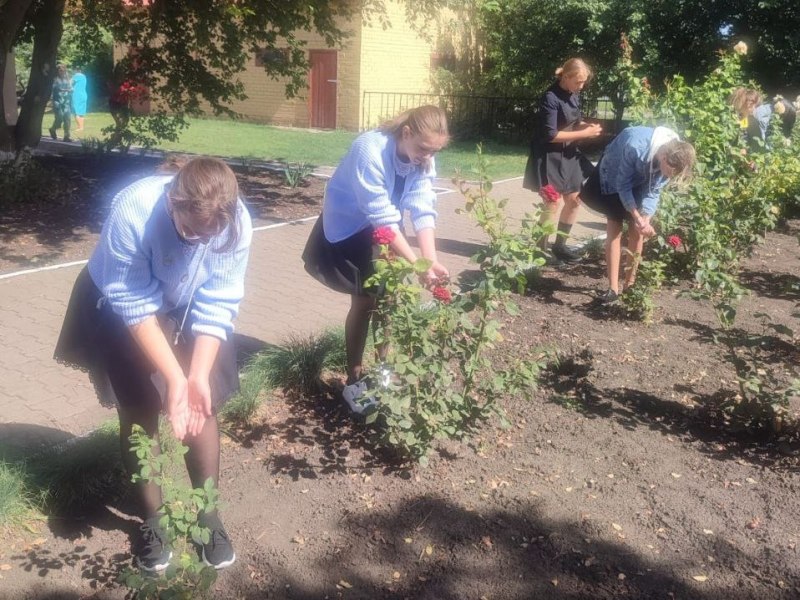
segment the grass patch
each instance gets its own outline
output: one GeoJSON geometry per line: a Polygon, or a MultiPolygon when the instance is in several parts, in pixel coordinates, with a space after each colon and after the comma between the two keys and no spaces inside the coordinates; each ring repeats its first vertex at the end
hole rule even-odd
{"type": "Polygon", "coordinates": [[[65,443],[48,449],[27,461],[22,465],[32,486],[40,493],[45,494],[48,510],[57,513],[67,513],[106,503],[122,496],[127,489],[127,478],[121,461],[119,441],[119,425],[117,421],[111,421],[84,437],[76,438],[65,443]]]}
{"type": "Polygon", "coordinates": [[[34,493],[29,487],[27,480],[27,475],[20,465],[0,461],[0,528],[14,527],[23,523],[34,514],[41,505],[42,498],[40,494],[34,493]]]}
{"type": "Polygon", "coordinates": [[[255,413],[263,400],[263,392],[276,388],[308,395],[317,394],[321,388],[321,376],[324,370],[345,371],[346,365],[344,331],[342,327],[327,329],[320,334],[314,334],[304,337],[291,337],[281,346],[277,346],[261,351],[252,358],[242,371],[240,392],[226,404],[221,413],[222,418],[227,424],[245,426],[255,413]]]}
{"type": "MultiPolygon", "coordinates": [[[[163,150],[194,153],[246,159],[273,160],[289,163],[307,163],[313,165],[336,166],[358,133],[341,130],[317,130],[277,127],[226,119],[189,119],[190,126],[182,135],[178,142],[164,142],[158,147],[163,150]]],[[[487,174],[494,180],[522,176],[528,152],[527,146],[509,145],[486,141],[483,145],[484,155],[488,163],[487,174]]],[[[454,141],[437,156],[437,169],[440,177],[451,178],[460,170],[465,178],[470,179],[476,162],[475,142],[454,141]]],[[[73,138],[77,140],[102,137],[102,129],[112,124],[110,113],[91,113],[86,116],[84,132],[73,132],[73,138]]],[[[43,123],[43,136],[49,137],[47,130],[52,122],[47,114],[43,123]]]]}

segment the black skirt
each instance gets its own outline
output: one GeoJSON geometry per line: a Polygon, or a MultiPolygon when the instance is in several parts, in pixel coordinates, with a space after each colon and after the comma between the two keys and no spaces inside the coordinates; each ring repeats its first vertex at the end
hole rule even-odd
{"type": "Polygon", "coordinates": [[[369,227],[340,242],[332,243],[328,241],[324,234],[322,214],[320,215],[311,231],[302,256],[306,271],[316,279],[332,290],[351,295],[376,295],[378,290],[366,287],[365,282],[375,273],[374,264],[377,249],[372,240],[373,228],[369,227]]]}
{"type": "MultiPolygon", "coordinates": [[[[166,386],[162,376],[158,374],[133,337],[121,317],[115,313],[93,281],[86,267],[78,277],[72,293],[54,354],[56,361],[87,372],[94,386],[101,404],[110,407],[161,409],[166,386]]],[[[222,341],[210,375],[212,407],[215,413],[240,389],[234,341],[230,335],[227,340],[222,341]]],[[[179,331],[185,307],[171,313],[158,315],[159,322],[184,372],[188,374],[195,339],[188,318],[183,330],[179,331]]]]}
{"type": "Polygon", "coordinates": [[[538,192],[544,185],[551,185],[561,194],[574,193],[580,191],[582,182],[589,176],[592,170],[591,162],[574,145],[554,144],[534,145],[528,159],[523,181],[523,188],[538,192]]]}
{"type": "Polygon", "coordinates": [[[620,196],[616,193],[610,194],[603,194],[601,190],[600,181],[600,163],[582,186],[580,196],[582,203],[586,206],[602,214],[612,220],[622,222],[630,215],[622,203],[620,196]]]}

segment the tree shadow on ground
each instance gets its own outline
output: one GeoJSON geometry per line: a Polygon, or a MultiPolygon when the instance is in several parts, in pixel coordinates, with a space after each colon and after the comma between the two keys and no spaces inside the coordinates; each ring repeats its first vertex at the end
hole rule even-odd
{"type": "Polygon", "coordinates": [[[625,428],[631,430],[642,427],[689,442],[700,441],[699,450],[718,460],[734,460],[745,459],[758,465],[793,469],[800,468],[800,434],[796,431],[777,437],[765,429],[753,430],[732,420],[724,407],[734,393],[726,389],[707,395],[685,386],[678,386],[675,391],[690,395],[694,401],[689,405],[677,401],[667,400],[639,390],[628,388],[598,388],[588,380],[593,358],[590,351],[584,350],[579,354],[563,358],[543,373],[541,380],[542,389],[555,392],[551,401],[579,411],[587,417],[612,419],[625,428]]]}
{"type": "Polygon", "coordinates": [[[763,271],[755,271],[748,269],[742,269],[739,274],[739,278],[742,285],[759,296],[775,299],[794,301],[800,301],[800,279],[796,275],[785,273],[775,273],[763,271]]]}
{"type": "MultiPolygon", "coordinates": [[[[476,511],[444,497],[427,495],[406,499],[395,507],[348,515],[341,523],[347,541],[311,567],[308,578],[274,569],[266,583],[237,590],[237,597],[255,600],[266,597],[299,600],[341,597],[357,599],[380,598],[424,600],[461,600],[465,598],[544,599],[578,598],[603,600],[613,598],[719,600],[737,598],[736,591],[706,591],[694,584],[685,573],[696,564],[689,557],[668,563],[653,556],[643,556],[627,544],[610,540],[607,523],[599,523],[587,515],[578,521],[544,519],[542,505],[525,497],[508,499],[504,508],[476,511]]],[[[740,572],[762,573],[763,565],[720,537],[699,541],[707,555],[714,555],[723,564],[735,564],[740,572]]]]}
{"type": "MultiPolygon", "coordinates": [[[[800,358],[800,354],[797,346],[786,339],[768,333],[758,334],[756,341],[751,341],[753,334],[739,327],[730,329],[726,334],[739,339],[737,347],[743,348],[749,345],[758,348],[759,359],[768,364],[796,364],[800,358]]],[[[693,341],[718,347],[721,352],[725,352],[725,345],[715,340],[720,332],[711,326],[684,319],[668,318],[663,321],[670,325],[677,325],[694,332],[693,341]]]]}
{"type": "Polygon", "coordinates": [[[352,414],[344,405],[339,392],[334,385],[326,385],[322,392],[314,396],[287,394],[286,401],[291,416],[276,424],[263,423],[251,428],[240,441],[247,448],[259,441],[272,436],[278,437],[288,444],[319,448],[321,456],[318,463],[312,463],[307,458],[294,453],[276,454],[265,460],[273,474],[282,474],[296,481],[300,479],[316,479],[322,475],[333,473],[346,473],[358,469],[368,473],[378,469],[384,474],[394,474],[407,479],[413,466],[377,442],[377,426],[364,424],[363,418],[352,414]]]}
{"type": "MultiPolygon", "coordinates": [[[[47,202],[10,204],[4,208],[0,226],[0,243],[10,244],[18,235],[31,235],[45,250],[44,256],[58,255],[67,240],[72,241],[83,234],[75,232],[82,228],[91,233],[98,233],[101,229],[114,194],[137,179],[153,173],[160,159],[139,156],[97,155],[83,154],[62,156],[43,156],[33,158],[41,169],[59,185],[55,186],[47,202]]],[[[12,249],[2,249],[0,257],[21,264],[28,262],[22,257],[16,257],[12,249]]]]}

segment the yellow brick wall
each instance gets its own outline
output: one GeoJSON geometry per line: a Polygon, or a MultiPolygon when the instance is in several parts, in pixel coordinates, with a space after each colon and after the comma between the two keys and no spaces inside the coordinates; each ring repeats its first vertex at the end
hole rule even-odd
{"type": "Polygon", "coordinates": [[[433,45],[417,35],[407,21],[403,5],[394,0],[390,0],[385,3],[391,27],[385,30],[377,23],[363,27],[361,49],[361,97],[362,105],[360,125],[362,129],[373,127],[386,118],[390,118],[406,109],[425,103],[427,99],[412,95],[430,93],[430,61],[433,45]],[[395,92],[390,96],[377,96],[375,92],[395,92]]]}
{"type": "MultiPolygon", "coordinates": [[[[425,101],[411,96],[392,97],[390,103],[373,100],[364,105],[364,92],[398,92],[409,94],[430,92],[430,61],[432,46],[416,34],[407,21],[404,7],[396,0],[387,0],[385,4],[390,27],[384,30],[376,18],[372,24],[363,23],[356,15],[351,23],[343,20],[338,25],[350,34],[341,48],[337,49],[338,88],[337,109],[337,128],[355,130],[373,127],[382,120],[425,101]]],[[[310,97],[307,89],[291,100],[285,97],[285,79],[271,79],[252,57],[244,72],[239,75],[249,98],[231,103],[230,108],[247,120],[296,127],[310,127],[310,97]]],[[[306,50],[329,50],[321,36],[310,32],[297,32],[297,38],[306,41],[306,50]]],[[[117,45],[114,53],[117,60],[125,50],[117,45]]]]}

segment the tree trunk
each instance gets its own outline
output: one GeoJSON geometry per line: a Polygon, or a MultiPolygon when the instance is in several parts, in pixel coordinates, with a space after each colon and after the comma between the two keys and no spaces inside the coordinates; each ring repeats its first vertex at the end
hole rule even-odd
{"type": "MultiPolygon", "coordinates": [[[[6,72],[6,63],[18,32],[25,18],[26,13],[33,0],[8,0],[0,3],[0,90],[2,89],[6,72]]],[[[6,105],[4,96],[0,91],[0,151],[11,151],[14,146],[14,127],[8,126],[5,120],[6,105]]]]}
{"type": "Polygon", "coordinates": [[[16,131],[16,148],[20,150],[26,147],[34,148],[39,144],[45,109],[52,92],[52,87],[56,72],[57,51],[63,31],[63,14],[66,0],[44,0],[32,19],[34,30],[34,43],[29,84],[23,99],[16,131]]]}

